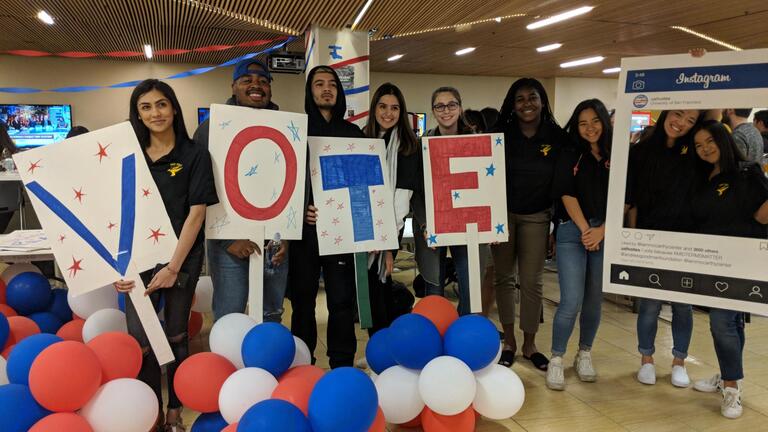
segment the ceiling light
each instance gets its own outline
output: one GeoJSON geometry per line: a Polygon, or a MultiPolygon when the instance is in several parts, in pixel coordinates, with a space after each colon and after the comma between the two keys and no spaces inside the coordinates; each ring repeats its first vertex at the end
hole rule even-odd
{"type": "Polygon", "coordinates": [[[46,24],[51,25],[55,24],[53,19],[46,11],[42,10],[38,12],[37,17],[39,19],[46,24]]]}
{"type": "Polygon", "coordinates": [[[368,9],[371,5],[373,1],[374,0],[367,0],[366,2],[358,14],[355,18],[352,24],[351,29],[354,30],[357,25],[361,20],[368,9]]]}
{"type": "Polygon", "coordinates": [[[579,8],[564,12],[541,20],[536,21],[526,26],[527,29],[532,30],[556,23],[590,12],[595,7],[588,6],[584,6],[579,8]]]}
{"type": "Polygon", "coordinates": [[[146,58],[148,59],[152,59],[153,55],[153,51],[151,45],[147,44],[145,44],[144,47],[144,53],[146,58]]]}
{"type": "Polygon", "coordinates": [[[554,50],[559,48],[563,45],[559,43],[554,43],[552,44],[551,44],[536,48],[537,52],[546,52],[554,50]]]}
{"type": "Polygon", "coordinates": [[[500,23],[502,20],[502,18],[500,17],[496,17],[494,20],[498,23],[500,23]]]}
{"type": "Polygon", "coordinates": [[[468,47],[455,52],[455,54],[458,56],[466,54],[473,52],[476,48],[474,47],[468,47]]]}
{"type": "Polygon", "coordinates": [[[678,26],[671,26],[672,29],[678,30],[695,36],[713,43],[735,51],[742,51],[743,49],[739,47],[733,45],[704,34],[695,31],[686,27],[678,26]]]}
{"type": "Polygon", "coordinates": [[[602,72],[605,74],[610,74],[617,73],[621,71],[621,68],[619,67],[616,67],[612,68],[608,68],[603,70],[602,72]]]}
{"type": "Polygon", "coordinates": [[[403,54],[399,54],[392,56],[387,59],[389,62],[393,62],[398,60],[404,56],[403,54]]]}
{"type": "Polygon", "coordinates": [[[600,62],[604,60],[604,56],[596,56],[572,61],[571,61],[560,64],[560,68],[567,68],[579,66],[596,63],[600,62]]]}

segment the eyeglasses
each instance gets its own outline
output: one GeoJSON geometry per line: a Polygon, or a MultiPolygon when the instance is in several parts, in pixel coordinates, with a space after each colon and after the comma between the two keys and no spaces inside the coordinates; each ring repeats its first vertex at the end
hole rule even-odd
{"type": "Polygon", "coordinates": [[[448,110],[449,111],[456,111],[460,106],[460,104],[456,102],[451,102],[447,104],[441,104],[435,105],[432,107],[434,111],[439,112],[444,112],[447,108],[448,110]]]}

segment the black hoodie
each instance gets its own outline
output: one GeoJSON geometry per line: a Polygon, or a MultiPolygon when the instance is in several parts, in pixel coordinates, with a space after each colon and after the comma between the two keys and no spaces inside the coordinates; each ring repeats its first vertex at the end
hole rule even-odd
{"type": "MultiPolygon", "coordinates": [[[[365,136],[359,127],[343,119],[346,113],[346,100],[341,82],[335,71],[327,66],[317,66],[309,71],[306,82],[305,105],[305,111],[308,116],[308,136],[325,137],[365,138],[365,136]],[[330,122],[325,120],[315,102],[312,93],[312,82],[314,76],[321,67],[323,72],[330,73],[334,76],[338,90],[336,103],[332,110],[332,114],[330,122]]],[[[312,194],[309,165],[309,161],[307,158],[306,171],[305,206],[314,203],[312,194]]]]}

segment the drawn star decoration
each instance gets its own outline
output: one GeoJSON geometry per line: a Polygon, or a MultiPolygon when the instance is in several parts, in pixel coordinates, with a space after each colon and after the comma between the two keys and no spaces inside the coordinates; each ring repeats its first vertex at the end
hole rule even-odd
{"type": "Polygon", "coordinates": [[[30,171],[33,175],[35,169],[43,167],[40,165],[41,160],[39,160],[33,163],[31,161],[28,170],[29,173],[30,171]]]}
{"type": "Polygon", "coordinates": [[[340,244],[343,240],[342,236],[336,236],[334,240],[334,244],[336,245],[340,244]]]}
{"type": "Polygon", "coordinates": [[[110,221],[107,228],[111,231],[113,227],[114,228],[117,227],[117,224],[113,223],[110,221]]]}
{"type": "Polygon", "coordinates": [[[293,141],[299,141],[300,139],[299,130],[298,126],[294,125],[293,121],[291,121],[290,125],[287,126],[288,128],[291,132],[293,141]]]}
{"type": "Polygon", "coordinates": [[[490,166],[485,168],[486,170],[486,176],[494,176],[496,168],[495,167],[493,163],[490,166]]]}
{"type": "Polygon", "coordinates": [[[101,163],[103,158],[108,156],[106,150],[111,144],[112,143],[105,145],[107,146],[102,146],[102,144],[97,142],[97,144],[99,148],[98,152],[93,156],[99,156],[99,162],[101,163]]]}
{"type": "Polygon", "coordinates": [[[504,224],[498,224],[495,226],[496,232],[496,234],[499,234],[504,233],[504,224]]]}
{"type": "Polygon", "coordinates": [[[166,236],[166,234],[161,232],[161,229],[159,228],[156,230],[150,228],[151,234],[146,238],[148,239],[153,238],[154,240],[154,244],[158,243],[159,242],[159,238],[163,236],[166,236]]]}
{"type": "Polygon", "coordinates": [[[144,197],[148,197],[151,193],[150,189],[146,189],[142,188],[142,196],[144,197]]]}
{"type": "Polygon", "coordinates": [[[82,188],[81,186],[79,190],[72,188],[75,194],[74,200],[75,199],[76,199],[81,203],[82,203],[82,199],[86,194],[82,192],[82,188]]]}
{"type": "Polygon", "coordinates": [[[82,263],[83,259],[77,260],[73,257],[72,256],[73,261],[72,265],[67,269],[70,273],[70,277],[75,277],[78,271],[82,271],[83,269],[81,266],[81,261],[82,263]]]}
{"type": "Polygon", "coordinates": [[[436,240],[437,235],[433,234],[429,236],[428,235],[428,240],[429,244],[436,244],[437,242],[437,238],[436,240]]]}

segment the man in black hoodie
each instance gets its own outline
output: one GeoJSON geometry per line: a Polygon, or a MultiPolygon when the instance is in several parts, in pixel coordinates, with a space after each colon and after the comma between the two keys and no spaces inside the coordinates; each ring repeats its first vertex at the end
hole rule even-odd
{"type": "MultiPolygon", "coordinates": [[[[355,301],[355,276],[354,259],[352,254],[320,256],[315,223],[320,216],[313,202],[308,160],[305,190],[306,211],[301,241],[292,241],[289,259],[289,295],[293,310],[291,322],[292,333],[306,342],[313,356],[317,341],[317,328],[315,316],[316,297],[318,292],[320,272],[322,268],[329,315],[327,331],[328,355],[331,368],[353,365],[357,342],[354,329],[355,301]]],[[[335,71],[327,66],[318,66],[309,71],[306,83],[305,110],[308,115],[308,136],[365,138],[358,126],[344,120],[346,102],[341,82],[335,71]]]]}

